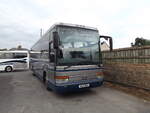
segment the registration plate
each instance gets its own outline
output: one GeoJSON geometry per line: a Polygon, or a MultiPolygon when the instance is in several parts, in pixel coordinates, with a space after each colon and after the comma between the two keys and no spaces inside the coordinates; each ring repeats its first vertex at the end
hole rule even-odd
{"type": "Polygon", "coordinates": [[[90,84],[83,84],[78,86],[80,87],[78,88],[85,88],[90,86],[90,84]]]}

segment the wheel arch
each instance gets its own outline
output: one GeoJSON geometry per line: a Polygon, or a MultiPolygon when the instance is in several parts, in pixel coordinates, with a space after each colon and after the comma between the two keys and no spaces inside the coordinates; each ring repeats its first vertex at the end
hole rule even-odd
{"type": "Polygon", "coordinates": [[[5,66],[4,70],[7,72],[9,72],[13,71],[14,69],[12,65],[9,65],[5,66]],[[11,70],[11,71],[8,71],[7,68],[9,68],[10,66],[11,70]]]}

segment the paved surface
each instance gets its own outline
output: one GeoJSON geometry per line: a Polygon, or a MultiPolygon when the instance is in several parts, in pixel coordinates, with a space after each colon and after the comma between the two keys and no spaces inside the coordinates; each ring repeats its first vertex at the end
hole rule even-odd
{"type": "Polygon", "coordinates": [[[126,94],[117,90],[109,88],[105,86],[96,88],[83,92],[74,93],[62,95],[57,94],[53,92],[47,91],[46,89],[42,83],[38,78],[34,77],[30,71],[19,71],[21,72],[4,73],[0,73],[0,113],[150,113],[150,103],[143,100],[126,94]]]}

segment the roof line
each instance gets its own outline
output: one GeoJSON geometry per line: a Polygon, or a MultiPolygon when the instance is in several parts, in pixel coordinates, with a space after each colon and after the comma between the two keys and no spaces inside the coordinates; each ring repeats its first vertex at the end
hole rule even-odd
{"type": "Polygon", "coordinates": [[[98,29],[97,28],[88,26],[76,24],[66,23],[58,22],[54,24],[43,34],[43,36],[56,26],[62,26],[75,27],[87,29],[91,30],[95,30],[98,31],[98,29]]]}

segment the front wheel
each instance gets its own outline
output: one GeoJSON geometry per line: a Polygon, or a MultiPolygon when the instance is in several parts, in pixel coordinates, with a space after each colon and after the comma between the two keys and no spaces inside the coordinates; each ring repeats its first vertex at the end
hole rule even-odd
{"type": "Polygon", "coordinates": [[[53,90],[49,87],[47,81],[45,84],[46,88],[48,91],[52,91],[53,90]]]}
{"type": "Polygon", "coordinates": [[[10,66],[6,66],[8,67],[5,67],[5,71],[8,72],[10,72],[14,69],[10,66]]]}
{"type": "Polygon", "coordinates": [[[45,84],[46,88],[48,91],[52,91],[52,90],[49,86],[48,81],[48,77],[46,75],[46,79],[45,84]]]}
{"type": "Polygon", "coordinates": [[[46,72],[44,72],[43,75],[43,81],[47,90],[50,91],[51,91],[53,90],[49,87],[48,82],[48,75],[47,77],[46,72]]]}

